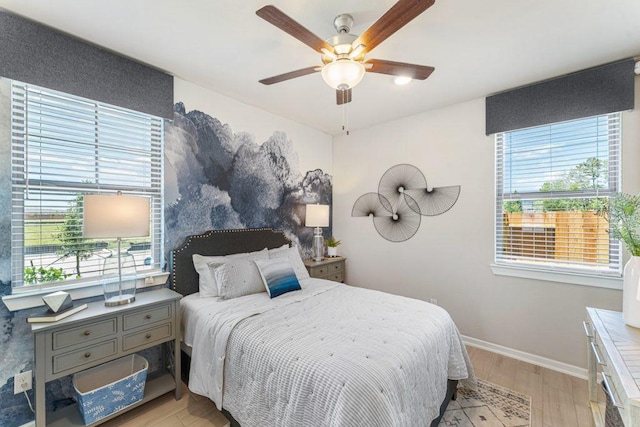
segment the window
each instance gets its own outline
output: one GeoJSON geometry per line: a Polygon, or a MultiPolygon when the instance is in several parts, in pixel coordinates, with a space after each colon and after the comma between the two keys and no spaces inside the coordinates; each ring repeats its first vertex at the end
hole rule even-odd
{"type": "Polygon", "coordinates": [[[619,276],[621,272],[621,250],[618,240],[609,238],[607,221],[597,212],[598,208],[606,205],[610,196],[620,190],[620,113],[615,113],[496,134],[496,195],[495,262],[497,266],[518,267],[542,271],[572,273],[595,276],[619,276]]]}
{"type": "Polygon", "coordinates": [[[139,273],[159,269],[163,258],[162,185],[163,122],[160,118],[17,82],[12,82],[12,176],[11,261],[13,286],[46,286],[94,281],[117,270],[117,244],[115,239],[90,240],[82,237],[82,210],[84,193],[113,193],[120,191],[124,194],[149,197],[151,203],[150,236],[122,242],[122,268],[136,269],[139,273]]]}

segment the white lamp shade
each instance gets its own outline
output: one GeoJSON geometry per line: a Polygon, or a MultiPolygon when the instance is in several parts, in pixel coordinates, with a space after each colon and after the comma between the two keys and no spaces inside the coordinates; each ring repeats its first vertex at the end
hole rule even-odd
{"type": "Polygon", "coordinates": [[[329,205],[309,204],[306,207],[306,211],[305,226],[310,227],[329,227],[329,205]]]}
{"type": "Polygon", "coordinates": [[[150,199],[145,197],[118,195],[84,195],[83,238],[119,238],[148,236],[150,232],[150,199]]]}
{"type": "Polygon", "coordinates": [[[331,87],[335,89],[341,89],[345,90],[355,87],[362,79],[365,73],[365,69],[362,63],[353,60],[341,59],[325,64],[322,69],[321,73],[323,80],[331,87]]]}

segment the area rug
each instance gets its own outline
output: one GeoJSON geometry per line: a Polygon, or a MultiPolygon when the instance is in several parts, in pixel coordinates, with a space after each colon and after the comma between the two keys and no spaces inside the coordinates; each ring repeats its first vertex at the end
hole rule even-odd
{"type": "Polygon", "coordinates": [[[439,426],[454,427],[530,427],[531,414],[531,398],[527,396],[482,380],[478,380],[478,386],[476,391],[459,387],[456,400],[450,402],[439,426]]]}

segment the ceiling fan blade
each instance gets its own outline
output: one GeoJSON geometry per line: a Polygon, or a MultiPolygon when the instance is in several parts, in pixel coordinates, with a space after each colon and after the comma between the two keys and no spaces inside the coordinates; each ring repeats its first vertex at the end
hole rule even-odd
{"type": "Polygon", "coordinates": [[[318,53],[322,53],[322,47],[332,52],[333,52],[333,47],[323,40],[314,34],[273,5],[267,5],[256,11],[257,15],[268,22],[289,34],[318,52],[318,53]]]}
{"type": "Polygon", "coordinates": [[[400,0],[392,7],[353,42],[352,46],[357,46],[360,44],[364,44],[366,48],[366,52],[370,52],[377,46],[397,31],[419,15],[435,3],[435,0],[400,0]]]}
{"type": "Polygon", "coordinates": [[[384,74],[396,76],[402,76],[411,77],[412,79],[423,80],[430,76],[435,69],[434,67],[383,60],[371,59],[366,62],[371,67],[365,67],[366,71],[369,72],[384,74]]]}
{"type": "Polygon", "coordinates": [[[338,89],[337,88],[336,93],[337,105],[340,105],[348,103],[352,101],[352,88],[344,90],[338,89]]]}
{"type": "Polygon", "coordinates": [[[306,67],[308,68],[301,69],[278,75],[260,80],[259,82],[265,85],[269,85],[277,83],[291,79],[311,74],[320,70],[321,68],[316,66],[306,67]]]}

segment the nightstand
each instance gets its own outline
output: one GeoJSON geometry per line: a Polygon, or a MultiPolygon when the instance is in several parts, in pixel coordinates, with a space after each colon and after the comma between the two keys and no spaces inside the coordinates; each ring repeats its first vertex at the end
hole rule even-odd
{"type": "Polygon", "coordinates": [[[47,421],[45,394],[45,383],[157,345],[165,343],[165,352],[168,360],[163,364],[167,369],[148,374],[143,400],[97,422],[98,424],[173,390],[177,401],[181,398],[179,302],[181,295],[171,290],[164,288],[151,291],[137,293],[135,303],[113,307],[106,307],[103,300],[89,303],[88,308],[58,322],[32,324],[34,344],[36,427],[84,425],[76,405],[68,406],[50,414],[47,421]]]}
{"type": "Polygon", "coordinates": [[[322,261],[304,260],[304,263],[311,277],[318,278],[340,282],[344,282],[345,270],[345,262],[346,258],[342,257],[331,257],[325,258],[322,261]]]}

